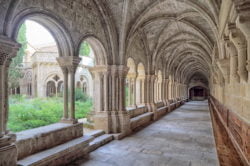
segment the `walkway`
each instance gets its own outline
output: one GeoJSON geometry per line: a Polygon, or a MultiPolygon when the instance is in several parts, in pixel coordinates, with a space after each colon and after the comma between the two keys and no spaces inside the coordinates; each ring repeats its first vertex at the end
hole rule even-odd
{"type": "Polygon", "coordinates": [[[211,121],[210,115],[208,109],[207,102],[189,102],[184,105],[173,112],[169,114],[140,131],[120,141],[114,141],[106,145],[91,153],[88,161],[81,163],[82,166],[215,166],[219,165],[218,162],[211,121]]]}

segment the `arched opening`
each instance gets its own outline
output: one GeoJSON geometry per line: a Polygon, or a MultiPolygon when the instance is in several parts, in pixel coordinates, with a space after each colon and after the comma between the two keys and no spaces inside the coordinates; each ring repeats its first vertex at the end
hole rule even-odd
{"type": "Polygon", "coordinates": [[[94,111],[97,112],[101,110],[103,111],[104,101],[103,102],[104,95],[103,91],[108,89],[103,89],[104,79],[102,75],[105,71],[105,69],[102,71],[98,69],[105,67],[106,63],[106,55],[103,47],[99,40],[91,36],[84,39],[79,46],[79,55],[82,59],[77,69],[76,74],[76,81],[78,81],[81,87],[76,89],[76,99],[76,103],[81,103],[78,105],[82,105],[82,107],[76,107],[76,118],[80,119],[80,121],[86,121],[91,127],[94,120],[94,111]]]}
{"type": "Polygon", "coordinates": [[[28,18],[23,21],[19,28],[16,39],[22,46],[17,54],[16,58],[13,58],[9,68],[9,75],[8,80],[10,91],[15,90],[15,95],[10,95],[9,102],[9,115],[8,126],[9,130],[15,132],[47,125],[58,122],[62,115],[62,110],[63,102],[62,98],[57,98],[63,96],[58,94],[62,92],[63,82],[62,78],[63,78],[61,69],[56,59],[59,56],[60,52],[57,46],[56,39],[52,36],[51,29],[52,25],[42,21],[42,24],[33,17],[28,18]]]}
{"type": "Polygon", "coordinates": [[[199,86],[198,86],[191,88],[189,91],[189,99],[191,100],[195,100],[199,101],[206,100],[208,97],[208,93],[206,88],[199,86]]]}
{"type": "Polygon", "coordinates": [[[48,97],[52,97],[56,95],[56,83],[53,81],[49,81],[47,82],[46,91],[46,96],[48,97]]]}

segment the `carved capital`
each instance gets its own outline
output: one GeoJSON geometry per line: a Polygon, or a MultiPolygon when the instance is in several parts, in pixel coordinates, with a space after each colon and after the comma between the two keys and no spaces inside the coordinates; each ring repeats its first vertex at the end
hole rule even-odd
{"type": "Polygon", "coordinates": [[[68,74],[68,68],[65,66],[61,66],[62,71],[64,75],[67,74],[68,74]]]}
{"type": "Polygon", "coordinates": [[[117,70],[118,70],[119,77],[124,77],[125,78],[127,76],[129,69],[127,66],[121,65],[119,66],[117,66],[117,70]]]}
{"type": "Polygon", "coordinates": [[[7,59],[10,59],[16,56],[18,50],[21,46],[21,45],[10,39],[4,36],[0,36],[0,65],[3,65],[7,59]]]}
{"type": "Polygon", "coordinates": [[[241,31],[237,28],[236,29],[236,24],[232,23],[230,24],[228,24],[228,28],[230,33],[229,36],[230,39],[238,50],[245,49],[246,49],[247,45],[247,43],[244,36],[241,31]]]}
{"type": "Polygon", "coordinates": [[[230,56],[237,56],[237,51],[233,43],[230,41],[228,36],[226,36],[224,37],[225,45],[226,47],[229,52],[230,56]]]}
{"type": "Polygon", "coordinates": [[[59,64],[63,71],[66,67],[68,71],[68,72],[73,73],[75,73],[78,66],[81,60],[81,58],[76,56],[68,56],[64,57],[58,57],[57,60],[59,64]]]}

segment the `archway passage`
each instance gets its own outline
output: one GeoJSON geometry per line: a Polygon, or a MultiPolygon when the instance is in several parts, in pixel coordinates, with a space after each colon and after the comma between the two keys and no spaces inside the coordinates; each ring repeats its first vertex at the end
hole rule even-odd
{"type": "MultiPolygon", "coordinates": [[[[174,142],[178,149],[188,138],[189,127],[196,123],[195,128],[204,127],[192,119],[199,121],[203,119],[209,122],[208,115],[200,116],[203,112],[203,108],[209,104],[211,115],[218,118],[231,139],[245,166],[250,164],[250,137],[249,133],[250,125],[250,65],[250,0],[102,0],[0,0],[0,165],[16,165],[16,161],[22,159],[29,162],[35,162],[31,158],[41,165],[58,165],[62,164],[66,165],[78,157],[86,156],[92,150],[115,138],[120,139],[125,137],[143,127],[159,120],[167,114],[171,117],[171,113],[189,101],[191,105],[186,104],[185,108],[198,108],[188,117],[189,110],[180,112],[171,120],[163,122],[152,135],[154,141],[163,137],[171,138],[171,131],[161,135],[160,129],[167,123],[173,132],[177,131],[180,137],[175,137],[174,142]],[[19,50],[23,51],[24,42],[17,40],[19,31],[27,19],[37,23],[44,27],[54,38],[54,46],[36,50],[36,53],[25,59],[26,70],[22,73],[23,79],[20,85],[15,85],[16,78],[9,84],[7,80],[11,79],[10,75],[17,73],[12,71],[10,63],[15,61],[19,50]],[[93,128],[100,130],[88,137],[83,131],[82,123],[78,120],[86,115],[91,105],[91,96],[93,100],[93,128]],[[18,125],[21,119],[27,128],[42,126],[42,128],[12,134],[11,131],[20,131],[20,128],[14,130],[6,125],[14,119],[18,125]],[[51,104],[34,99],[35,103],[33,107],[23,101],[30,101],[37,96],[52,101],[57,101],[51,104]],[[184,128],[170,124],[183,118],[185,116],[184,128]],[[26,92],[25,100],[18,97],[26,92]],[[17,105],[12,96],[21,101],[17,105]],[[18,111],[13,114],[12,109],[14,105],[18,111]],[[39,152],[50,155],[37,156],[39,152]],[[83,64],[92,58],[91,64],[83,64]],[[194,102],[189,100],[204,100],[199,102],[194,102]],[[49,71],[56,65],[55,71],[49,71]],[[36,61],[30,65],[31,60],[36,61]],[[86,92],[90,97],[85,97],[86,92]],[[32,112],[31,108],[37,110],[32,112]],[[15,119],[12,115],[17,115],[15,119]]],[[[187,165],[209,165],[206,163],[189,163],[196,155],[185,158],[187,165]]],[[[191,139],[197,144],[204,141],[194,133],[197,138],[191,139]]],[[[203,142],[201,148],[212,144],[203,142]]],[[[201,154],[209,161],[209,154],[201,154]]],[[[210,131],[205,139],[214,135],[210,131]]],[[[146,148],[145,152],[155,153],[146,148]]],[[[150,146],[150,139],[146,143],[150,146]]],[[[39,30],[36,34],[42,34],[39,30]]],[[[36,38],[41,39],[43,35],[36,38]]]]}
{"type": "Polygon", "coordinates": [[[190,94],[189,99],[192,100],[198,100],[196,101],[204,100],[208,99],[208,94],[207,89],[204,88],[199,86],[198,86],[191,88],[189,91],[189,96],[190,94]]]}

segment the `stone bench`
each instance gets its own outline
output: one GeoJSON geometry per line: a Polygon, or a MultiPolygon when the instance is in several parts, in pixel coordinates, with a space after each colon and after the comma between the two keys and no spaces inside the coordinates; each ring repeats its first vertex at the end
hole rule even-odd
{"type": "Polygon", "coordinates": [[[145,106],[139,106],[136,108],[127,108],[127,110],[128,114],[129,112],[130,118],[134,118],[134,117],[138,116],[147,112],[147,110],[145,106]]]}
{"type": "Polygon", "coordinates": [[[153,114],[152,112],[149,112],[145,113],[130,119],[130,126],[132,130],[137,128],[138,127],[148,124],[152,119],[153,118],[153,114]]]}
{"type": "Polygon", "coordinates": [[[169,107],[167,106],[162,106],[164,107],[157,108],[156,114],[157,112],[157,118],[158,118],[166,114],[167,112],[168,114],[169,107]]]}
{"type": "Polygon", "coordinates": [[[17,148],[18,152],[18,160],[44,150],[49,149],[56,146],[64,143],[69,141],[83,136],[83,125],[82,123],[72,124],[60,123],[56,123],[50,125],[24,131],[16,133],[17,138],[16,143],[17,148]]]}
{"type": "Polygon", "coordinates": [[[176,103],[172,102],[169,104],[170,110],[170,112],[174,110],[175,108],[176,110],[176,103]]]}
{"type": "Polygon", "coordinates": [[[34,154],[22,159],[18,161],[18,165],[21,166],[52,166],[65,165],[71,162],[80,158],[87,157],[88,155],[89,142],[94,138],[92,137],[86,136],[82,136],[84,137],[77,138],[60,145],[54,147],[34,154]]]}

